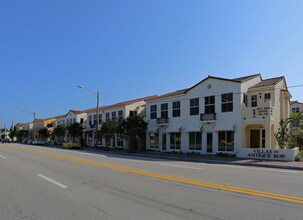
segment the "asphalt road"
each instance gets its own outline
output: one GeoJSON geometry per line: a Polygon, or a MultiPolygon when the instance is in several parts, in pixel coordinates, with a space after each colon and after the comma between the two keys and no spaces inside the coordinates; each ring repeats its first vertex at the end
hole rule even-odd
{"type": "Polygon", "coordinates": [[[52,219],[56,220],[65,219],[75,220],[80,219],[141,219],[234,219],[303,219],[303,172],[291,170],[198,163],[153,159],[125,156],[107,153],[97,154],[80,151],[57,149],[16,144],[0,144],[0,219],[6,220],[15,219],[52,219]]]}

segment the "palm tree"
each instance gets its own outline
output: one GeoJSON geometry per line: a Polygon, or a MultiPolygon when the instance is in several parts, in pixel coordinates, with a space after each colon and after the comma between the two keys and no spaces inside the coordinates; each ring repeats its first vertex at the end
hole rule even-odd
{"type": "Polygon", "coordinates": [[[290,124],[291,130],[291,134],[290,134],[292,141],[291,145],[294,145],[296,148],[299,144],[301,146],[302,139],[301,138],[303,134],[302,133],[302,123],[301,123],[303,120],[303,112],[298,113],[294,112],[292,112],[290,116],[287,120],[287,124],[290,124]]]}
{"type": "Polygon", "coordinates": [[[16,132],[17,139],[18,141],[22,141],[24,138],[28,136],[29,132],[30,131],[24,130],[20,130],[16,132]]]}
{"type": "MultiPolygon", "coordinates": [[[[146,132],[148,123],[144,121],[143,117],[142,117],[138,115],[130,117],[129,117],[120,121],[119,126],[118,132],[124,136],[124,137],[128,142],[129,146],[129,150],[134,151],[138,150],[139,144],[145,137],[146,132]]],[[[143,148],[143,146],[140,147],[143,148]]]]}
{"type": "Polygon", "coordinates": [[[68,129],[68,133],[72,138],[73,140],[78,139],[83,132],[83,128],[81,124],[76,122],[77,123],[74,123],[68,126],[67,131],[68,129]]]}
{"type": "Polygon", "coordinates": [[[46,128],[41,128],[43,129],[39,129],[38,132],[39,135],[41,139],[45,139],[50,136],[47,132],[48,132],[48,129],[46,128]]]}
{"type": "Polygon", "coordinates": [[[101,134],[105,137],[106,143],[107,147],[108,145],[108,144],[111,139],[117,131],[117,126],[118,124],[116,119],[109,119],[102,123],[101,130],[101,134]]]}
{"type": "Polygon", "coordinates": [[[61,143],[66,133],[67,129],[65,125],[60,125],[56,127],[55,127],[53,131],[53,135],[58,138],[59,142],[61,143]]]}
{"type": "Polygon", "coordinates": [[[287,123],[291,125],[293,127],[298,127],[303,126],[299,123],[302,121],[303,121],[303,112],[298,113],[294,112],[292,112],[290,116],[287,120],[287,123]]]}

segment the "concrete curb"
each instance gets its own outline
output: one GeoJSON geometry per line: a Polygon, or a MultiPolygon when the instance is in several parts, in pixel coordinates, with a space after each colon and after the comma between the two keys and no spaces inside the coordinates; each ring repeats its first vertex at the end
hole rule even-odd
{"type": "Polygon", "coordinates": [[[96,152],[112,154],[141,157],[145,158],[164,159],[175,161],[197,162],[198,162],[214,164],[224,164],[242,166],[258,167],[273,168],[281,169],[296,170],[303,171],[303,167],[293,166],[287,166],[270,164],[266,164],[248,163],[239,163],[230,161],[212,160],[205,159],[187,158],[183,158],[167,156],[146,155],[142,154],[135,153],[117,152],[107,151],[96,149],[84,149],[85,151],[92,152],[96,152]]]}
{"type": "MultiPolygon", "coordinates": [[[[137,153],[118,152],[116,151],[107,151],[100,149],[86,148],[82,148],[81,150],[89,152],[114,154],[120,155],[131,156],[146,158],[163,159],[175,161],[196,162],[206,163],[213,164],[223,164],[241,166],[259,167],[268,168],[285,169],[292,170],[303,171],[303,167],[293,166],[288,166],[269,164],[248,163],[239,163],[232,161],[213,160],[196,158],[183,158],[170,156],[160,155],[149,155],[137,153]]],[[[59,148],[61,149],[62,147],[54,145],[47,145],[47,147],[55,148],[59,148]]],[[[70,149],[68,150],[72,150],[74,149],[70,149]]]]}

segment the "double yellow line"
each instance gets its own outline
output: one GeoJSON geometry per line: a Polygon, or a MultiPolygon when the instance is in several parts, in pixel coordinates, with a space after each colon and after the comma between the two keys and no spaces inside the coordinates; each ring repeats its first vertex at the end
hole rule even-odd
{"type": "Polygon", "coordinates": [[[21,147],[15,146],[11,146],[11,148],[30,152],[51,157],[68,160],[68,161],[72,161],[77,163],[86,164],[109,169],[140,175],[170,181],[187,184],[210,188],[220,190],[228,191],[248,195],[261,197],[278,200],[286,202],[291,202],[301,204],[303,204],[303,198],[272,193],[244,188],[230,186],[222,184],[218,184],[196,180],[195,180],[167,175],[159,174],[152,172],[143,171],[124,167],[111,165],[88,160],[80,159],[76,158],[48,152],[44,151],[21,147]]]}

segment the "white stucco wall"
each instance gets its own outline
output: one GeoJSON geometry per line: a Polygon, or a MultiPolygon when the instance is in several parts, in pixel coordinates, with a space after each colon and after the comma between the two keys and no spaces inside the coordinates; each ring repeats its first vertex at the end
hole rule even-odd
{"type": "MultiPolygon", "coordinates": [[[[241,123],[241,106],[242,100],[240,83],[224,80],[209,78],[209,79],[198,85],[189,91],[184,95],[172,96],[174,97],[152,100],[147,102],[146,111],[146,118],[149,123],[149,131],[153,133],[158,126],[155,119],[150,119],[150,106],[156,104],[157,106],[157,118],[161,118],[161,103],[168,103],[168,110],[169,126],[165,129],[161,128],[159,133],[170,131],[182,127],[181,131],[181,152],[189,152],[189,137],[188,130],[192,130],[189,128],[196,128],[196,131],[200,131],[202,125],[203,126],[202,141],[202,149],[201,153],[206,153],[207,137],[206,139],[207,132],[213,132],[213,153],[218,153],[218,132],[214,130],[217,127],[223,127],[233,125],[235,129],[234,146],[235,150],[241,147],[242,138],[241,123]],[[204,102],[204,97],[212,96],[215,95],[215,106],[216,118],[215,122],[200,121],[200,114],[204,112],[205,103],[204,102]],[[233,112],[221,112],[221,95],[226,93],[233,93],[233,112]],[[190,99],[194,98],[199,98],[199,115],[190,116],[190,99]],[[181,101],[181,117],[172,118],[172,101],[181,101]]],[[[169,149],[170,143],[168,134],[167,139],[167,149],[169,149]]],[[[149,149],[150,140],[149,137],[147,137],[147,145],[149,149]]],[[[159,137],[160,142],[159,144],[161,147],[161,137],[159,137]]]]}

